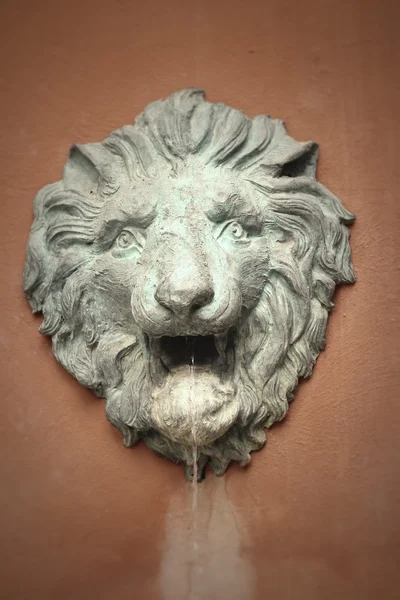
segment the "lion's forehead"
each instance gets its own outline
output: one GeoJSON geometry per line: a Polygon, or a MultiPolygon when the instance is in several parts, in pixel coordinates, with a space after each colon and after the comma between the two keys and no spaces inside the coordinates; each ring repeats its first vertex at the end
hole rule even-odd
{"type": "Polygon", "coordinates": [[[165,222],[172,219],[181,218],[190,221],[205,217],[209,220],[215,222],[222,221],[226,218],[243,215],[258,215],[262,206],[266,207],[267,202],[253,185],[234,173],[224,172],[228,169],[209,169],[210,173],[205,174],[200,171],[191,170],[176,177],[162,175],[144,181],[134,182],[121,186],[117,194],[108,201],[99,219],[101,223],[113,220],[117,222],[131,221],[141,226],[147,226],[156,220],[161,220],[165,222]]]}

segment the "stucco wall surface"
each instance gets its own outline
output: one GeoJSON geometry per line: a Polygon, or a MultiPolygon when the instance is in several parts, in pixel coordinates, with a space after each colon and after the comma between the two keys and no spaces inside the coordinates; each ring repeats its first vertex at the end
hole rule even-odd
{"type": "Polygon", "coordinates": [[[143,600],[227,599],[232,600],[394,600],[400,596],[399,365],[399,249],[400,209],[398,177],[399,104],[398,2],[387,0],[282,0],[116,1],[94,0],[64,2],[5,0],[1,8],[1,117],[0,180],[1,362],[0,463],[1,597],[10,600],[143,600]],[[21,291],[21,276],[34,194],[43,184],[59,179],[69,146],[75,142],[99,141],[112,130],[129,122],[149,102],[191,85],[205,88],[211,101],[221,101],[255,115],[263,112],[286,120],[289,133],[298,139],[314,139],[321,144],[319,177],[358,218],[352,230],[352,247],[358,282],[338,291],[328,330],[328,345],[318,361],[313,377],[300,385],[286,421],[270,430],[267,448],[256,454],[248,470],[232,467],[223,480],[209,476],[199,489],[196,511],[192,507],[192,491],[180,468],[158,457],[142,446],[128,451],[104,417],[104,405],[63,370],[52,357],[49,340],[38,335],[39,318],[32,316],[21,291]]]}

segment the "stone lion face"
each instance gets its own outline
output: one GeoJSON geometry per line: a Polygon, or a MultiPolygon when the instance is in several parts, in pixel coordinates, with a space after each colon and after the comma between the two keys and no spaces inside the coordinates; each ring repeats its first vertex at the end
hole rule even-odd
{"type": "Polygon", "coordinates": [[[154,450],[175,461],[186,463],[188,476],[198,467],[199,478],[208,462],[216,474],[222,474],[232,459],[247,465],[251,451],[260,448],[265,440],[264,428],[283,418],[299,377],[308,376],[324,343],[327,317],[336,283],[353,281],[347,226],[353,219],[336,198],[314,179],[317,147],[312,143],[298,143],[287,135],[281,122],[265,117],[247,118],[239,111],[206,102],[199,90],[184,90],[148,107],[135,123],[111,134],[103,143],[72,147],[62,181],[42,188],[35,202],[35,221],[30,234],[24,278],[25,292],[34,311],[44,312],[43,333],[52,336],[54,355],[68,371],[106,400],[107,418],[122,431],[127,446],[142,438],[154,450]]]}

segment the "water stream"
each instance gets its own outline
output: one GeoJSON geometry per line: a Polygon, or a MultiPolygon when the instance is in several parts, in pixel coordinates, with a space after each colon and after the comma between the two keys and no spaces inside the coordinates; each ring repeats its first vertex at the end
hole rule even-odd
{"type": "MultiPolygon", "coordinates": [[[[196,432],[197,423],[195,391],[195,362],[194,345],[195,341],[192,339],[188,348],[190,381],[189,386],[189,409],[191,412],[191,428],[192,440],[191,455],[188,451],[188,462],[192,460],[192,477],[191,490],[192,494],[191,505],[191,546],[190,550],[191,558],[190,557],[191,566],[189,574],[189,585],[191,596],[194,591],[198,574],[197,572],[200,567],[199,562],[198,552],[199,546],[198,533],[198,465],[197,430],[196,432]]],[[[193,599],[197,598],[197,594],[194,594],[193,599]]]]}
{"type": "Polygon", "coordinates": [[[187,338],[187,360],[189,368],[189,380],[187,389],[191,426],[191,441],[186,450],[186,461],[192,476],[192,481],[183,494],[179,492],[172,498],[166,521],[166,546],[161,569],[161,588],[163,592],[163,600],[176,600],[181,597],[190,600],[204,600],[210,597],[237,600],[249,600],[254,597],[252,567],[243,556],[242,545],[242,535],[240,517],[230,499],[227,492],[225,480],[212,477],[200,486],[197,481],[199,452],[198,443],[199,431],[196,386],[194,339],[187,338]]]}
{"type": "Polygon", "coordinates": [[[189,363],[190,375],[189,400],[192,420],[192,437],[193,441],[192,452],[193,469],[192,488],[193,494],[192,505],[193,513],[195,513],[197,504],[198,484],[198,452],[196,440],[197,439],[196,432],[197,419],[196,418],[196,405],[194,396],[195,380],[195,376],[194,367],[195,363],[194,350],[194,341],[192,341],[190,351],[189,363]]]}

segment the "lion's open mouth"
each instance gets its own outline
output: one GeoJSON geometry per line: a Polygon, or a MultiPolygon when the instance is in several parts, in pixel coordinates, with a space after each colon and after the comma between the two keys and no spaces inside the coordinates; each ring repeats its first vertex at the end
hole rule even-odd
{"type": "Polygon", "coordinates": [[[214,361],[218,359],[219,355],[216,346],[214,336],[203,336],[171,337],[165,336],[160,339],[160,353],[162,362],[169,370],[182,365],[212,365],[214,361]]]}
{"type": "Polygon", "coordinates": [[[234,354],[233,333],[220,335],[160,337],[155,339],[149,338],[150,362],[150,371],[153,382],[151,415],[154,427],[170,439],[187,447],[204,447],[225,433],[236,418],[240,407],[235,392],[235,386],[232,375],[234,366],[234,354]]]}
{"type": "Polygon", "coordinates": [[[229,332],[224,334],[201,336],[164,336],[157,338],[148,338],[150,361],[150,375],[155,385],[161,385],[163,381],[168,375],[185,368],[211,372],[222,378],[227,376],[233,365],[233,333],[229,332]]]}

